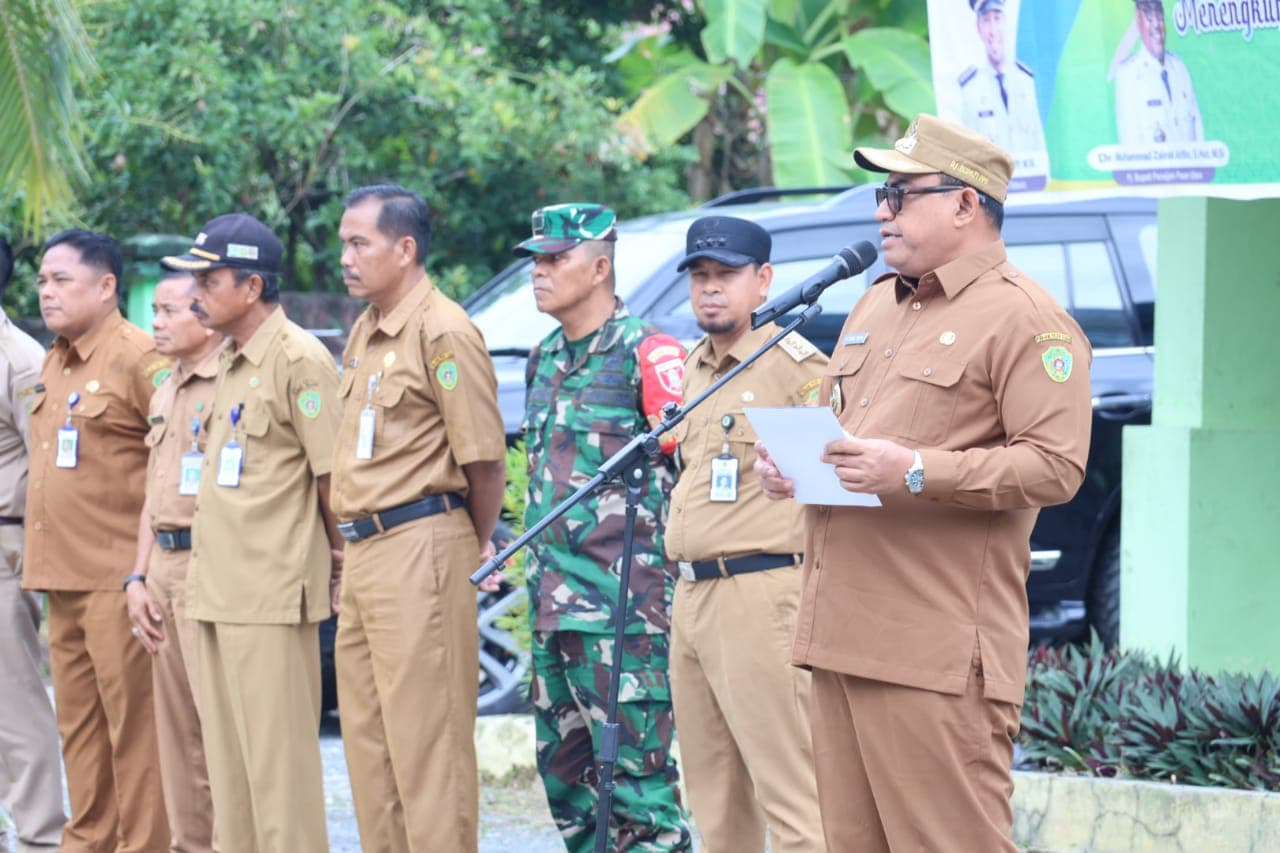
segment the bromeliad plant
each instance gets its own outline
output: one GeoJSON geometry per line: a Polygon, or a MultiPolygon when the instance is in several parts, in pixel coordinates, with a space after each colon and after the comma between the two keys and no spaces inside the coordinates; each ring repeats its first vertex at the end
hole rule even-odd
{"type": "Polygon", "coordinates": [[[1106,651],[1096,637],[1087,647],[1039,648],[1031,654],[1020,739],[1028,757],[1046,769],[1066,769],[1101,776],[1127,776],[1206,786],[1221,786],[1273,791],[1280,790],[1280,679],[1271,673],[1206,675],[1194,670],[1184,672],[1175,656],[1162,663],[1138,652],[1106,651]]]}

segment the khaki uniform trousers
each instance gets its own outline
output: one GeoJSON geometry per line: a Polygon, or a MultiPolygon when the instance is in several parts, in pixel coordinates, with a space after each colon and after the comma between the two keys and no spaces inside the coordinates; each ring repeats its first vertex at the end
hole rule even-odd
{"type": "Polygon", "coordinates": [[[186,617],[186,580],[190,551],[165,551],[157,546],[152,549],[148,568],[147,587],[162,614],[164,637],[152,659],[152,670],[159,756],[165,805],[171,832],[171,853],[202,853],[216,849],[213,840],[213,810],[199,717],[195,700],[196,644],[196,623],[186,617]]]}
{"type": "Polygon", "coordinates": [[[362,541],[347,544],[335,658],[342,732],[363,853],[474,851],[478,842],[478,786],[474,736],[478,683],[477,596],[467,577],[479,563],[476,535],[467,511],[459,509],[414,521],[362,541]]]}
{"type": "Polygon", "coordinates": [[[131,634],[124,594],[119,590],[82,592],[52,591],[48,593],[51,666],[58,726],[61,736],[72,815],[63,833],[62,853],[153,853],[169,846],[169,831],[164,810],[155,728],[150,657],[131,634]]]}
{"type": "Polygon", "coordinates": [[[328,850],[321,755],[319,745],[320,692],[318,624],[242,624],[198,621],[197,626],[197,698],[213,804],[216,832],[222,849],[236,853],[308,853],[328,850]]]}
{"type": "Polygon", "coordinates": [[[765,850],[765,828],[768,824],[769,848],[776,853],[824,850],[809,725],[810,674],[789,664],[801,589],[798,568],[782,568],[701,581],[678,580],[674,597],[670,670],[682,770],[692,813],[706,853],[736,853],[765,850]]]}
{"type": "Polygon", "coordinates": [[[1014,851],[1011,810],[1013,741],[1020,723],[1018,706],[984,698],[980,664],[975,651],[965,695],[951,695],[861,678],[814,668],[812,721],[819,794],[827,843],[832,853],[916,850],[964,853],[975,851],[1014,851]]]}
{"type": "Polygon", "coordinates": [[[40,652],[38,634],[40,611],[36,595],[21,590],[23,529],[21,525],[0,525],[0,807],[11,815],[21,844],[58,846],[66,819],[63,809],[58,738],[54,715],[39,672],[40,652]]]}

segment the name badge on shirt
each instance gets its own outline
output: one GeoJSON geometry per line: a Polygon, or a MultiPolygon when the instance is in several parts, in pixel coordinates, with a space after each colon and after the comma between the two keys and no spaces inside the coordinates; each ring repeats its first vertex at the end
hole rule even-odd
{"type": "Polygon", "coordinates": [[[736,502],[738,490],[739,460],[731,455],[721,455],[711,459],[711,480],[709,500],[713,502],[736,502]]]}
{"type": "Polygon", "coordinates": [[[57,435],[55,466],[59,468],[73,469],[77,467],[78,455],[78,431],[72,424],[72,411],[79,401],[79,394],[73,391],[68,395],[66,424],[58,430],[57,435]]]}
{"type": "MultiPolygon", "coordinates": [[[[372,405],[372,401],[381,373],[369,376],[368,385],[368,400],[365,407],[360,411],[356,448],[356,458],[363,460],[373,459],[374,442],[377,414],[372,405]]],[[[394,352],[387,355],[394,356],[394,352]]],[[[391,364],[384,359],[384,363],[391,364]]]]}
{"type": "Polygon", "coordinates": [[[216,480],[216,485],[234,488],[239,486],[243,462],[243,447],[233,440],[221,448],[219,459],[218,474],[216,480]]]}
{"type": "Polygon", "coordinates": [[[183,454],[180,464],[180,478],[178,490],[179,494],[185,496],[195,496],[198,492],[203,460],[203,455],[198,452],[188,452],[183,454]]]}
{"type": "Polygon", "coordinates": [[[57,430],[57,449],[55,463],[56,467],[72,469],[77,468],[78,450],[78,430],[70,425],[57,430]]]}

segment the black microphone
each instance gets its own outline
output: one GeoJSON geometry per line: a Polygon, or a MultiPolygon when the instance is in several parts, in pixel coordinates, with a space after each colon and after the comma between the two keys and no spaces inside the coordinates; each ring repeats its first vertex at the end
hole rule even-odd
{"type": "Polygon", "coordinates": [[[756,329],[803,305],[812,305],[827,288],[837,282],[861,273],[877,259],[877,251],[869,241],[862,241],[854,246],[842,248],[825,268],[751,314],[751,329],[756,329]]]}

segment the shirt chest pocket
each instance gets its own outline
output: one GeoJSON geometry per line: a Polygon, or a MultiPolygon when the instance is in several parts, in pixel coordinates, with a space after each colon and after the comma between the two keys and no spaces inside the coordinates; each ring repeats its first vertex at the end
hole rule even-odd
{"type": "Polygon", "coordinates": [[[830,361],[820,389],[817,405],[829,405],[839,418],[843,421],[842,415],[848,410],[847,400],[857,398],[860,374],[867,358],[868,351],[865,345],[854,345],[836,349],[830,361]]]}
{"type": "Polygon", "coordinates": [[[878,420],[879,431],[929,447],[940,445],[951,431],[952,423],[963,388],[962,380],[967,362],[960,360],[950,360],[929,352],[915,353],[906,352],[899,355],[895,363],[896,376],[884,405],[883,420],[878,420]]]}
{"type": "Polygon", "coordinates": [[[758,438],[756,433],[744,411],[739,410],[729,413],[733,420],[728,432],[724,431],[722,422],[718,431],[721,441],[716,447],[716,455],[720,454],[725,440],[729,445],[729,452],[740,461],[741,470],[748,470],[754,464],[755,458],[754,446],[758,438]]]}
{"type": "Polygon", "coordinates": [[[381,380],[375,390],[371,401],[376,412],[377,422],[376,433],[382,441],[393,444],[401,442],[416,428],[420,428],[422,424],[421,419],[409,418],[406,413],[405,407],[411,399],[408,393],[407,376],[381,380]]]}
{"type": "Polygon", "coordinates": [[[559,403],[568,407],[563,413],[565,422],[576,436],[578,444],[590,462],[591,453],[598,451],[599,459],[591,464],[597,464],[611,457],[638,433],[640,417],[636,409],[636,393],[630,386],[594,385],[580,390],[569,402],[559,403]]]}

